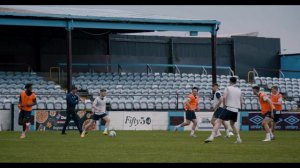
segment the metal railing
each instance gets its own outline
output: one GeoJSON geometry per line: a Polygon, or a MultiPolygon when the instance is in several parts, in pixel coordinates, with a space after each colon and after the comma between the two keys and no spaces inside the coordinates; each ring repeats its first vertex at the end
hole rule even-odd
{"type": "MultiPolygon", "coordinates": [[[[147,74],[148,73],[152,73],[153,71],[152,67],[172,67],[176,69],[176,73],[181,73],[181,68],[191,68],[202,69],[202,74],[207,74],[207,69],[212,69],[212,66],[200,65],[192,65],[174,64],[121,64],[123,63],[115,64],[100,64],[82,63],[73,63],[72,66],[75,67],[85,67],[89,68],[89,72],[95,72],[94,69],[94,68],[99,67],[106,67],[108,66],[113,67],[113,66],[117,67],[119,73],[123,72],[124,67],[146,67],[147,74]]],[[[229,75],[234,76],[234,71],[228,66],[217,66],[217,69],[224,70],[228,70],[229,74],[229,75]]],[[[61,70],[61,73],[63,73],[63,68],[67,66],[67,64],[65,63],[59,63],[58,65],[61,70]]]]}
{"type": "Polygon", "coordinates": [[[53,76],[52,75],[54,70],[57,70],[58,76],[58,83],[61,83],[60,80],[61,79],[60,74],[60,67],[50,67],[49,74],[49,79],[54,80],[53,76]]]}
{"type": "Polygon", "coordinates": [[[284,78],[285,76],[281,69],[276,69],[262,68],[253,68],[253,70],[258,78],[259,76],[257,70],[267,71],[271,72],[269,71],[274,72],[279,72],[280,75],[278,76],[284,78]]]}

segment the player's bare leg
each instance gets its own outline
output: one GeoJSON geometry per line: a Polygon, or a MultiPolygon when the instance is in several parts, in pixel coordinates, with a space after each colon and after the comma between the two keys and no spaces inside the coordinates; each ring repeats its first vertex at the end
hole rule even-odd
{"type": "Polygon", "coordinates": [[[234,133],[230,132],[231,129],[229,128],[231,127],[230,124],[229,125],[226,121],[222,121],[222,123],[225,129],[226,135],[225,137],[228,138],[232,136],[233,134],[234,133]]]}
{"type": "Polygon", "coordinates": [[[25,133],[26,131],[26,119],[23,119],[21,122],[22,126],[22,130],[20,138],[22,139],[26,137],[25,133]]]}
{"type": "Polygon", "coordinates": [[[196,137],[195,132],[195,131],[197,124],[197,120],[195,119],[193,119],[192,122],[193,123],[192,128],[190,135],[190,136],[195,137],[196,137]]]}
{"type": "Polygon", "coordinates": [[[85,125],[81,134],[82,139],[84,136],[85,138],[86,130],[93,122],[95,122],[92,118],[87,125],[85,125]]]}
{"type": "Polygon", "coordinates": [[[266,133],[266,138],[262,141],[266,142],[267,141],[271,141],[272,134],[271,130],[269,126],[269,123],[272,122],[272,119],[268,117],[265,117],[262,122],[262,124],[264,128],[266,133]]]}
{"type": "Polygon", "coordinates": [[[174,131],[178,131],[176,130],[180,127],[183,127],[189,125],[190,125],[191,121],[190,120],[186,120],[186,121],[176,126],[175,125],[174,131]]]}
{"type": "MultiPolygon", "coordinates": [[[[213,128],[216,122],[217,118],[213,117],[212,116],[211,123],[213,126],[213,128]]],[[[218,130],[215,136],[216,137],[220,137],[221,135],[221,133],[219,129],[218,130]]]]}
{"type": "Polygon", "coordinates": [[[270,122],[271,124],[271,128],[270,126],[271,130],[270,129],[271,132],[271,139],[274,140],[275,140],[274,131],[275,133],[276,126],[276,122],[273,120],[274,121],[270,122]]]}
{"type": "Polygon", "coordinates": [[[216,135],[219,128],[222,122],[222,120],[221,119],[217,119],[215,122],[215,124],[212,131],[210,137],[209,135],[209,139],[208,137],[204,142],[206,143],[211,142],[214,140],[215,135],[216,135]]]}
{"type": "Polygon", "coordinates": [[[104,118],[103,116],[103,120],[107,123],[105,123],[105,129],[103,133],[103,135],[108,135],[109,126],[110,124],[110,117],[109,119],[106,115],[104,118]]]}
{"type": "Polygon", "coordinates": [[[25,132],[26,134],[27,123],[31,124],[29,123],[29,119],[25,118],[19,120],[19,125],[22,125],[22,130],[20,138],[23,139],[27,136],[26,135],[25,132]]]}
{"type": "Polygon", "coordinates": [[[242,140],[241,140],[238,127],[236,126],[235,125],[236,122],[235,122],[231,120],[230,119],[230,124],[233,130],[233,132],[236,136],[237,140],[236,143],[242,143],[242,140]]]}

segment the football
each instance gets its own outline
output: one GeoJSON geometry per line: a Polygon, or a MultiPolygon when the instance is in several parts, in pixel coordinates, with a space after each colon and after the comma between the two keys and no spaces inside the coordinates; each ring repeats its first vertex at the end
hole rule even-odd
{"type": "Polygon", "coordinates": [[[116,132],[112,130],[113,131],[109,131],[109,136],[114,137],[116,136],[116,132]]]}

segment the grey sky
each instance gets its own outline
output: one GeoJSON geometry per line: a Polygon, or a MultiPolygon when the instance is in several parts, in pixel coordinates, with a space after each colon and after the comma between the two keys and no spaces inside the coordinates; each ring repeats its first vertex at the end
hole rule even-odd
{"type": "MultiPolygon", "coordinates": [[[[172,16],[184,18],[201,19],[218,20],[222,22],[218,33],[221,34],[241,33],[258,32],[260,37],[275,37],[281,39],[281,49],[288,49],[284,53],[300,53],[300,5],[266,5],[262,6],[256,5],[205,5],[137,5],[106,5],[92,6],[88,5],[84,8],[96,8],[115,9],[150,14],[172,16]]],[[[71,6],[74,7],[84,7],[82,6],[71,6]]]]}

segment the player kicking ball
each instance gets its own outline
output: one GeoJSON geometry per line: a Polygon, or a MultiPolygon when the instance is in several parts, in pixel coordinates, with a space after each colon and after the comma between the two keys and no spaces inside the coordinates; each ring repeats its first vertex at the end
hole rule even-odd
{"type": "Polygon", "coordinates": [[[105,125],[105,129],[103,133],[103,135],[108,135],[109,126],[110,122],[110,118],[107,116],[106,109],[108,103],[109,105],[109,101],[107,97],[107,93],[106,89],[101,89],[100,92],[100,96],[95,99],[93,103],[92,109],[94,113],[93,119],[91,119],[89,123],[83,128],[83,132],[81,134],[82,139],[84,136],[85,138],[87,128],[94,122],[95,122],[100,119],[102,119],[106,122],[105,125]]]}
{"type": "MultiPolygon", "coordinates": [[[[220,91],[219,90],[219,85],[216,83],[214,83],[212,87],[213,94],[212,98],[213,102],[213,107],[212,107],[214,112],[211,120],[211,124],[214,126],[216,121],[219,117],[221,114],[223,110],[223,97],[220,91]]],[[[230,133],[230,126],[226,121],[222,121],[222,125],[223,124],[225,129],[226,135],[225,137],[228,138],[234,135],[231,131],[230,133]]],[[[221,133],[219,129],[218,128],[217,135],[216,133],[215,138],[217,137],[221,137],[221,133]]]]}

